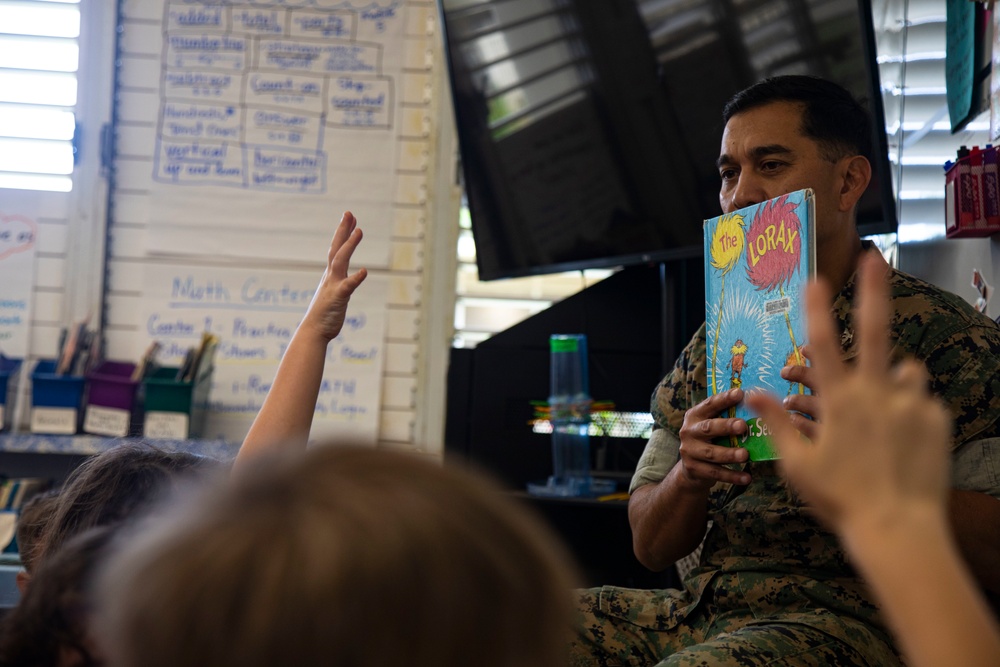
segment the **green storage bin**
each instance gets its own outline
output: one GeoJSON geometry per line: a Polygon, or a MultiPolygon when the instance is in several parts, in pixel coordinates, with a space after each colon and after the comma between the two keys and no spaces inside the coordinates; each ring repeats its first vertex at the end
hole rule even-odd
{"type": "Polygon", "coordinates": [[[144,379],[145,411],[143,434],[145,438],[185,439],[201,437],[202,433],[211,382],[211,367],[193,382],[177,381],[176,377],[179,370],[177,367],[161,367],[144,379]]]}

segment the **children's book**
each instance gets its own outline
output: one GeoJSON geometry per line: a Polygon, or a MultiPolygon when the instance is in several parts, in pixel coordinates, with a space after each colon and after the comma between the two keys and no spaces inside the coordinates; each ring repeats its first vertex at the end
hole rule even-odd
{"type": "MultiPolygon", "coordinates": [[[[801,350],[806,341],[806,323],[800,302],[803,286],[815,273],[815,200],[811,189],[797,191],[704,221],[708,394],[713,395],[738,387],[749,393],[767,391],[781,398],[792,393],[809,393],[805,385],[787,382],[779,375],[785,365],[806,365],[801,350]]],[[[779,458],[771,443],[767,425],[746,407],[745,400],[722,416],[743,418],[748,424],[747,434],[726,438],[726,445],[747,447],[752,462],[779,458]]]]}

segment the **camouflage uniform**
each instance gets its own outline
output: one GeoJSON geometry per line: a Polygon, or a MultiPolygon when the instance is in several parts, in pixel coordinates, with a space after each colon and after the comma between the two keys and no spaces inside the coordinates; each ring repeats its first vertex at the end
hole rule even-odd
{"type": "MultiPolygon", "coordinates": [[[[835,536],[819,526],[778,475],[773,462],[744,463],[753,480],[746,488],[720,483],[710,491],[709,512],[712,525],[706,536],[700,563],[684,580],[683,589],[647,591],[605,587],[580,593],[581,629],[572,646],[572,665],[894,665],[901,664],[867,588],[847,562],[835,536]]],[[[947,402],[955,419],[953,459],[953,487],[1000,495],[1000,328],[961,299],[901,272],[891,271],[893,357],[909,355],[924,361],[931,375],[932,390],[947,402]]],[[[678,459],[679,433],[685,411],[707,397],[705,328],[703,324],[654,394],[652,406],[656,427],[637,468],[631,488],[661,481],[678,459]]],[[[834,311],[839,323],[846,359],[855,356],[851,318],[854,284],[853,276],[835,300],[834,311]]]]}

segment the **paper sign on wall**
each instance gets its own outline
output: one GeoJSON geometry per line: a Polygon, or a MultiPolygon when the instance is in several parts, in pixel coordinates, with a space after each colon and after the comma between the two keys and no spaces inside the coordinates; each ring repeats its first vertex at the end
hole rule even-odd
{"type": "Polygon", "coordinates": [[[34,220],[23,215],[0,211],[0,353],[8,357],[23,359],[28,355],[36,252],[37,226],[34,220]]]}
{"type": "MultiPolygon", "coordinates": [[[[145,273],[143,335],[137,343],[137,352],[154,339],[161,342],[160,362],[164,365],[179,365],[188,347],[196,344],[204,330],[219,336],[204,436],[241,442],[268,392],[279,361],[310,302],[321,272],[315,270],[287,271],[185,266],[149,266],[145,273]]],[[[377,440],[388,280],[383,276],[370,275],[352,297],[343,331],[329,346],[321,389],[314,416],[312,439],[334,436],[341,441],[374,444],[377,440]]]]}
{"type": "Polygon", "coordinates": [[[164,35],[149,234],[149,253],[246,257],[304,262],[315,246],[328,244],[330,223],[349,207],[365,227],[366,240],[355,255],[359,265],[388,266],[392,200],[395,190],[396,127],[399,114],[399,87],[404,61],[404,8],[399,1],[345,0],[329,3],[228,0],[176,0],[164,3],[164,35]]]}

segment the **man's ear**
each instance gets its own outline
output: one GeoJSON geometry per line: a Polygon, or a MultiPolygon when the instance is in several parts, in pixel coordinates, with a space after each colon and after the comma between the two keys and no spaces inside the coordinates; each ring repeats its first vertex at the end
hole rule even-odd
{"type": "Polygon", "coordinates": [[[840,193],[839,210],[845,212],[852,210],[865,191],[871,179],[872,170],[869,162],[864,156],[856,155],[843,158],[840,166],[841,170],[842,182],[840,193]]]}

